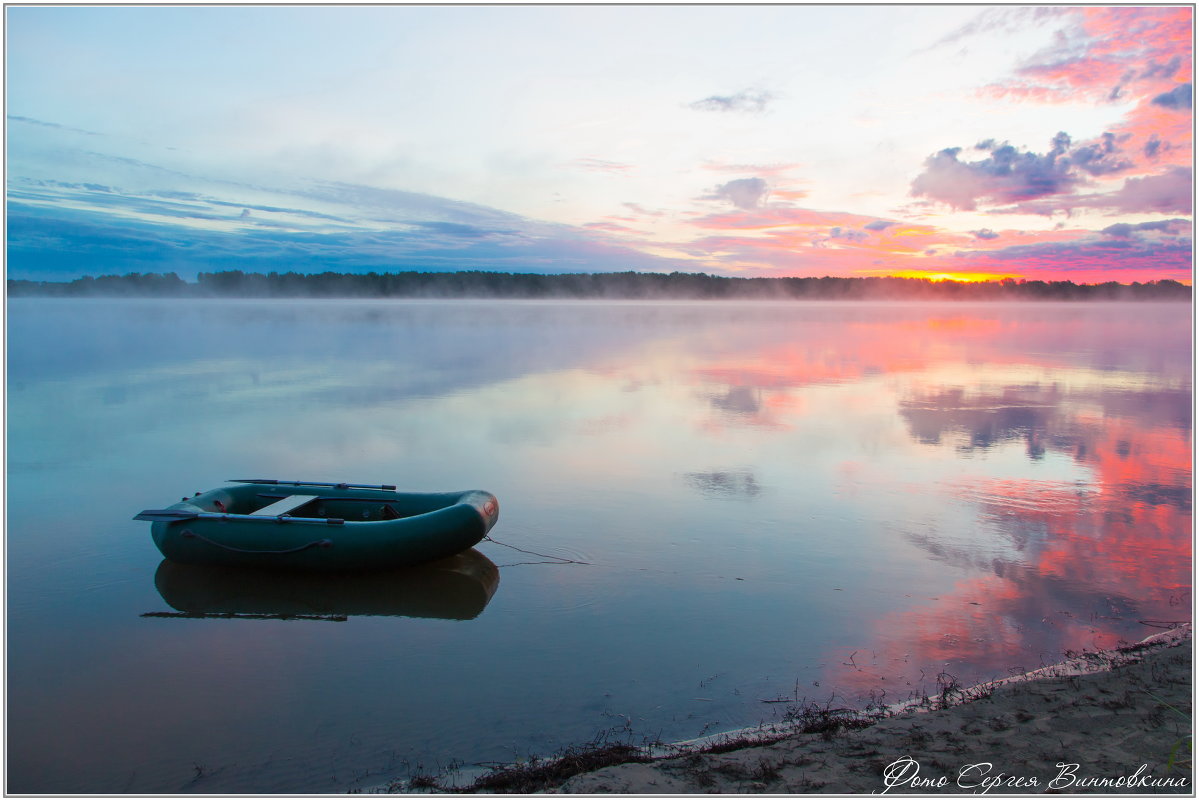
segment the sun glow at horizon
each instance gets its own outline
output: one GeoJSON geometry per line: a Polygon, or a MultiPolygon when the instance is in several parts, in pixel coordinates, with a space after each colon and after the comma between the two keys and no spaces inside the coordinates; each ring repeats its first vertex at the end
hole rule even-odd
{"type": "Polygon", "coordinates": [[[910,279],[923,279],[935,282],[953,281],[963,283],[973,283],[993,281],[1001,281],[1007,279],[1018,280],[1022,278],[1020,274],[1005,273],[970,273],[912,269],[881,272],[874,274],[870,277],[886,277],[910,279]]]}

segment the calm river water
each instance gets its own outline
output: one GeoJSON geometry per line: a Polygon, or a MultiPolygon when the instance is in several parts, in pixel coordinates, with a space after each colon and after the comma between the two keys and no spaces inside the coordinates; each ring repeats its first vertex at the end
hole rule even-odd
{"type": "Polygon", "coordinates": [[[7,462],[7,791],[14,793],[337,793],[452,764],[516,759],[627,726],[637,735],[678,740],[773,719],[781,696],[852,704],[935,691],[939,672],[968,684],[1057,661],[1065,651],[1140,639],[1191,614],[1191,307],[1154,305],[299,302],[10,299],[8,305],[7,462]],[[349,582],[232,575],[165,564],[135,514],[239,477],[392,483],[411,490],[490,489],[502,502],[494,541],[443,566],[349,582]]]}

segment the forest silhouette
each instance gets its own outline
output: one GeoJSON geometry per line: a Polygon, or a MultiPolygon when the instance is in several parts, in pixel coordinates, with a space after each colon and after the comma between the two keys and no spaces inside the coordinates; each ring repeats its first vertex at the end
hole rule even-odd
{"type": "Polygon", "coordinates": [[[86,297],[90,296],[274,298],[426,298],[776,300],[1191,300],[1191,286],[1169,279],[1144,282],[1079,284],[1069,281],[1015,280],[969,282],[891,277],[728,277],[697,273],[652,273],[634,272],[546,274],[475,271],[444,272],[334,273],[256,273],[234,270],[199,274],[195,282],[187,282],[174,273],[90,276],[68,281],[7,280],[8,296],[86,297]]]}

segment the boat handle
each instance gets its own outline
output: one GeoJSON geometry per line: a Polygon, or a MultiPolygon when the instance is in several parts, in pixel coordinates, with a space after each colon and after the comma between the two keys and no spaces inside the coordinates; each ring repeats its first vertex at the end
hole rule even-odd
{"type": "Polygon", "coordinates": [[[289,549],[279,550],[263,550],[243,549],[221,543],[208,538],[189,529],[184,529],[181,533],[183,537],[199,539],[210,544],[233,552],[251,554],[287,554],[302,551],[314,547],[330,548],[333,544],[329,538],[310,542],[304,545],[289,549]]]}

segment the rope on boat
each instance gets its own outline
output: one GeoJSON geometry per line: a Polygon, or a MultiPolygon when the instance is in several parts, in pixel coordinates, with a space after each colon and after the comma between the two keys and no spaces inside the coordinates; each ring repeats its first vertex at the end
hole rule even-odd
{"type": "Polygon", "coordinates": [[[332,540],[324,539],[310,542],[304,545],[289,549],[279,550],[263,550],[243,549],[221,543],[208,538],[189,529],[185,529],[181,534],[185,537],[199,539],[214,546],[238,553],[255,554],[286,554],[299,552],[314,547],[320,547],[327,548],[332,546],[332,540]]]}
{"type": "Polygon", "coordinates": [[[554,560],[559,563],[566,564],[576,564],[589,565],[593,563],[576,560],[567,559],[563,557],[553,556],[519,548],[499,541],[488,535],[483,538],[498,545],[500,545],[515,550],[519,552],[544,558],[554,560]]]}

